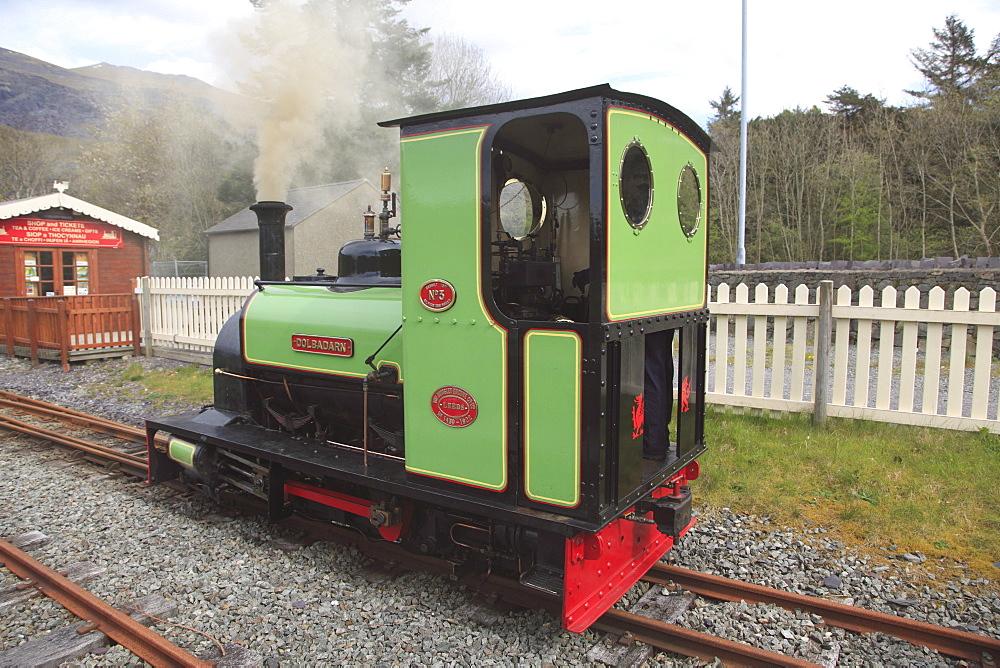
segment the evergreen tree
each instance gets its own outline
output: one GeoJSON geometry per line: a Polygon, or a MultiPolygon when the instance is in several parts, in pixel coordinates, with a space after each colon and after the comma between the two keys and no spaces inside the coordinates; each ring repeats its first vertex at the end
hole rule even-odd
{"type": "Polygon", "coordinates": [[[1000,33],[994,39],[989,49],[983,59],[983,66],[981,75],[976,83],[976,99],[991,107],[995,110],[1000,110],[1000,33]]]}
{"type": "Polygon", "coordinates": [[[925,98],[931,98],[939,96],[950,97],[969,97],[973,86],[986,67],[986,59],[977,56],[974,38],[974,30],[969,28],[953,13],[946,18],[945,28],[932,30],[936,39],[927,49],[914,49],[911,53],[914,65],[926,80],[927,89],[923,91],[906,91],[912,95],[925,98]]]}
{"type": "Polygon", "coordinates": [[[884,101],[877,98],[871,94],[861,95],[855,88],[845,85],[828,95],[826,103],[834,114],[851,121],[858,120],[884,107],[884,101]]]}
{"type": "Polygon", "coordinates": [[[737,108],[740,98],[734,94],[730,87],[726,86],[720,96],[719,100],[708,102],[715,111],[715,115],[709,119],[709,124],[710,130],[715,123],[725,125],[739,123],[741,111],[737,108]]]}
{"type": "Polygon", "coordinates": [[[739,209],[740,131],[740,112],[737,108],[739,97],[734,95],[731,88],[726,86],[718,100],[709,102],[716,114],[709,119],[709,131],[713,145],[710,157],[713,186],[709,191],[710,263],[724,263],[736,261],[739,209]]]}
{"type": "Polygon", "coordinates": [[[425,39],[426,29],[413,28],[401,15],[401,8],[409,0],[307,0],[301,4],[284,0],[257,0],[258,14],[239,34],[244,52],[236,64],[246,71],[239,76],[244,92],[270,103],[270,112],[258,130],[259,155],[254,174],[260,199],[282,199],[288,188],[377,176],[383,168],[398,165],[398,131],[377,127],[379,121],[433,110],[436,100],[427,76],[431,63],[431,44],[425,39]]]}

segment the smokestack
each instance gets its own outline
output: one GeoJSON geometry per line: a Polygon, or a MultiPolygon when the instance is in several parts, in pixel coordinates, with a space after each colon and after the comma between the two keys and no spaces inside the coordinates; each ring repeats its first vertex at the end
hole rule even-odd
{"type": "Polygon", "coordinates": [[[284,231],[286,214],[294,208],[282,201],[259,201],[248,208],[257,214],[259,229],[260,280],[265,281],[283,281],[285,277],[285,252],[284,231]]]}

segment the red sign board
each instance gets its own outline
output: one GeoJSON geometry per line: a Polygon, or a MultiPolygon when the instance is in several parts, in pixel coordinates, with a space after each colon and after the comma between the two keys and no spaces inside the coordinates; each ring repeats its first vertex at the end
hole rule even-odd
{"type": "Polygon", "coordinates": [[[431,407],[435,417],[444,424],[451,427],[464,427],[474,422],[478,414],[477,404],[472,395],[459,387],[451,386],[444,386],[433,393],[431,400],[431,407]]]}
{"type": "Polygon", "coordinates": [[[432,311],[444,311],[450,308],[454,304],[456,296],[455,289],[451,283],[447,281],[439,279],[435,279],[425,282],[421,287],[419,297],[424,307],[432,311]]]}
{"type": "Polygon", "coordinates": [[[48,220],[24,217],[0,220],[0,244],[88,247],[97,248],[120,248],[123,244],[121,229],[103,222],[80,220],[48,220]]]}
{"type": "Polygon", "coordinates": [[[326,354],[345,357],[353,357],[353,340],[348,338],[317,336],[313,335],[293,334],[291,338],[291,346],[293,350],[303,352],[326,354]]]}

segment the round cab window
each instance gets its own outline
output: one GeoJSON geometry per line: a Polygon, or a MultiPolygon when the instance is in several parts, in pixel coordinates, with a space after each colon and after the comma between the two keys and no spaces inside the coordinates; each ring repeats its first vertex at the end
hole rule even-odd
{"type": "Polygon", "coordinates": [[[630,225],[637,230],[642,229],[648,221],[653,202],[653,182],[651,166],[646,152],[640,143],[634,142],[627,146],[622,158],[619,180],[619,192],[624,213],[630,225]]]}
{"type": "Polygon", "coordinates": [[[538,231],[542,224],[546,213],[546,204],[544,199],[532,185],[518,179],[510,179],[505,184],[500,193],[500,223],[504,231],[514,239],[521,240],[538,231]]]}
{"type": "Polygon", "coordinates": [[[682,230],[687,237],[693,237],[698,229],[702,213],[702,197],[700,183],[697,173],[691,164],[687,164],[682,170],[678,179],[677,194],[678,217],[682,230]]]}

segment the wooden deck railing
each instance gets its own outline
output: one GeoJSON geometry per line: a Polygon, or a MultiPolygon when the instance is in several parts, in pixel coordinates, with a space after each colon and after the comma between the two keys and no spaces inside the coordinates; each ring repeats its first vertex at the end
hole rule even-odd
{"type": "Polygon", "coordinates": [[[139,355],[139,310],[137,297],[129,294],[41,297],[12,297],[0,298],[0,348],[11,357],[15,355],[28,356],[35,364],[40,357],[60,360],[64,370],[69,370],[69,360],[126,352],[139,355]]]}

